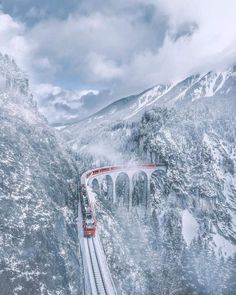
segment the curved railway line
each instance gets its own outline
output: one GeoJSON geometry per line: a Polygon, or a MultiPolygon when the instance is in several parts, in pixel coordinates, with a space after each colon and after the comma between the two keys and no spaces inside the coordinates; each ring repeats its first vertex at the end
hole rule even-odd
{"type": "MultiPolygon", "coordinates": [[[[82,248],[83,265],[84,269],[85,293],[84,295],[117,295],[117,293],[112,277],[110,273],[100,240],[96,230],[96,235],[89,236],[84,236],[85,232],[83,230],[83,219],[80,219],[78,223],[79,233],[81,236],[82,248]]],[[[89,180],[96,176],[101,175],[105,173],[107,174],[116,172],[120,170],[124,170],[126,166],[113,166],[109,167],[103,167],[88,171],[83,174],[81,178],[81,184],[86,190],[90,205],[94,208],[95,199],[91,202],[91,197],[88,192],[89,180]]],[[[155,170],[158,166],[151,164],[147,164],[134,167],[127,166],[127,169],[142,168],[146,170],[155,170]]],[[[79,204],[79,211],[81,211],[81,216],[83,216],[83,210],[79,204]]]]}

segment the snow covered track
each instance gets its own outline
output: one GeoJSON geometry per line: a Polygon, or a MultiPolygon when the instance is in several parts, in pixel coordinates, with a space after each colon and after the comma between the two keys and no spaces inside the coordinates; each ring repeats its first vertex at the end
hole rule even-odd
{"type": "Polygon", "coordinates": [[[117,295],[117,293],[110,273],[107,264],[100,241],[97,236],[89,238],[85,238],[87,237],[82,238],[82,253],[84,265],[85,293],[84,295],[117,295]]]}
{"type": "Polygon", "coordinates": [[[115,287],[106,262],[102,247],[99,240],[97,236],[89,238],[83,238],[83,257],[86,267],[84,265],[85,279],[85,295],[117,295],[115,287]]]}
{"type": "Polygon", "coordinates": [[[99,261],[97,252],[96,248],[94,244],[94,238],[87,238],[87,243],[90,260],[91,265],[95,282],[97,293],[97,294],[102,295],[109,295],[104,280],[102,272],[102,269],[99,261]]]}

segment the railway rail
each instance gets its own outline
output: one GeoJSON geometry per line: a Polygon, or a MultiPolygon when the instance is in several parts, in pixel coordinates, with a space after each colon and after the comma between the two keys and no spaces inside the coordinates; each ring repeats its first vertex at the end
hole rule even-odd
{"type": "Polygon", "coordinates": [[[109,295],[103,276],[102,270],[98,256],[96,248],[94,242],[94,238],[87,238],[87,244],[89,253],[90,261],[92,268],[94,278],[97,292],[97,294],[102,295],[109,295]]]}

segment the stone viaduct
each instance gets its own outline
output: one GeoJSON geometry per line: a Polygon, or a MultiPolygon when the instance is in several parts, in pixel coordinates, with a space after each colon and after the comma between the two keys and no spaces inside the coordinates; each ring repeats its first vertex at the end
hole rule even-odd
{"type": "Polygon", "coordinates": [[[167,169],[166,165],[162,164],[157,165],[153,164],[145,164],[141,165],[136,165],[128,166],[130,165],[112,166],[99,168],[89,171],[85,173],[85,178],[89,186],[93,188],[94,191],[111,202],[120,205],[125,206],[129,209],[132,207],[140,205],[144,207],[148,210],[151,206],[151,197],[150,193],[151,189],[151,179],[154,174],[159,175],[157,174],[166,173],[167,169]]]}

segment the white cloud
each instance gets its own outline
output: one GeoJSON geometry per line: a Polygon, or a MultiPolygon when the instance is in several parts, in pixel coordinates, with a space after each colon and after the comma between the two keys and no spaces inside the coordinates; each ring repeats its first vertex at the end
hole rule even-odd
{"type": "Polygon", "coordinates": [[[41,111],[47,118],[50,123],[67,122],[75,119],[77,120],[82,119],[90,115],[100,107],[98,106],[106,106],[107,101],[111,100],[110,93],[107,91],[98,91],[93,89],[75,90],[69,90],[50,84],[41,84],[34,86],[33,92],[34,96],[38,103],[39,108],[41,111]]]}
{"type": "Polygon", "coordinates": [[[149,48],[133,55],[131,61],[125,67],[122,83],[124,88],[126,83],[126,91],[137,89],[141,90],[154,84],[161,82],[170,82],[180,80],[193,73],[212,70],[220,70],[236,63],[236,29],[235,20],[236,2],[232,0],[228,0],[224,1],[220,0],[190,0],[155,0],[151,1],[168,19],[168,29],[162,46],[153,51],[149,48]]]}
{"type": "MultiPolygon", "coordinates": [[[[63,98],[63,93],[65,90],[58,86],[57,86],[50,84],[38,84],[40,85],[36,85],[33,90],[35,95],[40,99],[38,100],[44,99],[42,98],[51,96],[55,97],[57,96],[61,98],[59,99],[64,99],[59,96],[62,96],[63,98]]],[[[91,89],[88,90],[74,91],[69,92],[71,93],[67,95],[67,101],[72,102],[79,101],[83,96],[93,93],[91,94],[98,95],[99,93],[99,91],[91,89]]],[[[63,100],[60,101],[63,102],[63,100]]]]}
{"type": "Polygon", "coordinates": [[[12,17],[6,14],[2,14],[0,10],[0,50],[2,53],[6,53],[14,57],[20,65],[24,65],[28,62],[26,60],[26,56],[30,51],[30,47],[26,40],[24,35],[25,33],[25,28],[23,24],[15,21],[12,17]]]}
{"type": "Polygon", "coordinates": [[[55,73],[56,66],[52,69],[49,57],[45,56],[42,53],[41,56],[36,56],[37,48],[38,44],[27,37],[28,29],[22,22],[14,20],[11,16],[0,11],[0,53],[7,54],[15,59],[17,63],[30,77],[31,82],[35,83],[39,82],[40,72],[41,70],[45,76],[46,71],[55,73]]]}
{"type": "Polygon", "coordinates": [[[62,92],[62,88],[58,86],[55,86],[51,84],[40,84],[36,86],[35,87],[34,92],[39,99],[44,99],[42,98],[47,97],[51,95],[55,96],[61,93],[62,92]]]}
{"type": "Polygon", "coordinates": [[[70,16],[64,20],[55,19],[41,22],[37,25],[29,32],[28,37],[36,44],[38,44],[38,55],[42,52],[46,55],[50,57],[51,62],[57,64],[61,64],[68,59],[73,61],[73,68],[79,74],[84,74],[87,81],[91,78],[94,82],[97,76],[99,81],[101,80],[100,73],[107,81],[111,73],[109,81],[121,75],[121,67],[129,62],[135,52],[139,52],[148,47],[155,47],[155,43],[152,38],[152,33],[148,25],[138,22],[131,14],[128,18],[125,14],[123,16],[112,14],[110,15],[94,12],[88,15],[83,15],[75,14],[70,16]],[[91,63],[94,63],[96,69],[91,69],[91,63]]]}
{"type": "Polygon", "coordinates": [[[97,81],[99,80],[102,81],[116,79],[121,78],[123,74],[123,72],[122,68],[117,65],[114,60],[108,60],[105,56],[94,53],[91,53],[88,57],[88,67],[91,73],[95,76],[97,81]]]}
{"type": "MultiPolygon", "coordinates": [[[[115,98],[140,91],[160,82],[167,82],[180,79],[193,73],[226,67],[236,62],[236,31],[235,18],[236,4],[235,0],[127,0],[117,1],[113,0],[105,1],[92,0],[90,1],[81,1],[80,9],[73,12],[62,18],[58,18],[56,12],[45,19],[37,19],[36,23],[28,27],[21,22],[17,21],[7,14],[0,13],[0,51],[6,52],[15,57],[17,62],[27,70],[33,79],[34,84],[66,84],[72,82],[74,88],[83,89],[112,89],[115,98]]],[[[31,17],[36,17],[33,4],[30,13],[31,17]]],[[[103,106],[105,97],[104,95],[100,102],[103,106]]],[[[99,100],[94,97],[94,98],[99,109],[99,100]]],[[[108,102],[112,98],[108,95],[108,102]]]]}
{"type": "Polygon", "coordinates": [[[205,71],[211,69],[221,69],[228,66],[236,61],[236,31],[235,20],[236,2],[232,0],[207,0],[209,1],[197,0],[186,1],[180,0],[168,1],[161,1],[166,13],[169,17],[170,31],[177,31],[182,24],[188,22],[197,24],[197,28],[190,37],[183,37],[176,40],[167,35],[163,46],[160,50],[157,56],[161,67],[161,76],[163,73],[163,78],[171,79],[184,76],[197,71],[205,71]],[[173,69],[167,73],[169,68],[173,69]]]}

